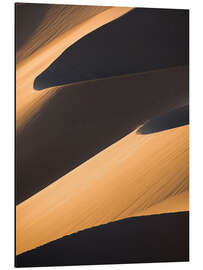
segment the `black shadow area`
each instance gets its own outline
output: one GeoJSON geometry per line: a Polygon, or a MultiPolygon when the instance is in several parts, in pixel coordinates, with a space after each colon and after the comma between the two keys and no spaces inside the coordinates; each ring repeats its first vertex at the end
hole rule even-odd
{"type": "Polygon", "coordinates": [[[189,261],[189,212],[174,213],[148,216],[130,218],[100,226],[85,230],[65,237],[47,244],[43,246],[17,256],[16,259],[16,267],[28,267],[78,265],[105,264],[136,263],[168,262],[183,261],[189,261]]]}
{"type": "Polygon", "coordinates": [[[135,9],[115,20],[99,28],[85,36],[66,50],[44,71],[34,80],[34,87],[37,91],[45,88],[81,81],[89,80],[147,71],[175,66],[188,64],[188,50],[189,36],[188,19],[189,15],[187,10],[139,8],[135,9]]]}
{"type": "Polygon", "coordinates": [[[165,112],[188,103],[188,67],[179,67],[164,70],[149,72],[133,76],[85,82],[64,87],[59,88],[55,95],[41,108],[39,113],[17,134],[16,141],[16,202],[19,203],[31,196],[104,149],[134,130],[145,121],[165,112]]]}
{"type": "Polygon", "coordinates": [[[189,105],[182,107],[168,112],[162,115],[156,117],[146,122],[142,127],[137,130],[137,133],[144,134],[148,134],[162,131],[178,127],[189,124],[189,105]]]}

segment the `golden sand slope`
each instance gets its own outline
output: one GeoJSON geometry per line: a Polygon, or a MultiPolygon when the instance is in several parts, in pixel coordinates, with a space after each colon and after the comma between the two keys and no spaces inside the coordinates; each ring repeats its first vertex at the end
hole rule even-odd
{"type": "Polygon", "coordinates": [[[127,217],[146,214],[153,214],[169,212],[184,211],[188,209],[188,193],[184,193],[183,197],[175,196],[188,190],[188,126],[183,126],[178,128],[167,130],[162,132],[145,135],[139,134],[135,131],[98,154],[43,190],[17,206],[16,217],[16,250],[17,254],[21,253],[61,237],[81,230],[127,217]]]}
{"type": "MultiPolygon", "coordinates": [[[[17,132],[30,120],[33,115],[39,111],[41,105],[46,101],[50,95],[53,95],[56,90],[55,88],[49,89],[45,91],[35,91],[33,88],[34,79],[45,69],[66,49],[81,38],[92,31],[105,24],[119,17],[132,9],[133,8],[118,7],[110,8],[98,14],[97,6],[95,9],[95,16],[93,16],[94,12],[91,13],[92,17],[87,18],[86,13],[86,9],[79,10],[75,16],[75,12],[70,12],[70,16],[65,16],[66,20],[62,20],[59,25],[62,29],[62,22],[64,23],[63,27],[63,31],[58,33],[58,35],[51,38],[52,34],[44,30],[45,25],[40,27],[43,29],[36,33],[34,40],[34,42],[30,40],[31,44],[27,49],[24,48],[25,55],[31,55],[28,57],[22,56],[26,59],[19,63],[16,68],[16,122],[17,132]],[[38,44],[37,47],[41,47],[37,50],[36,50],[34,43],[38,44]],[[79,17],[82,21],[78,20],[79,17]],[[71,20],[71,26],[69,25],[71,20]]],[[[51,25],[50,20],[52,21],[54,17],[48,18],[49,25],[51,25]]]]}
{"type": "MultiPolygon", "coordinates": [[[[20,62],[31,55],[41,47],[46,45],[52,41],[59,36],[63,34],[78,25],[79,25],[94,16],[108,9],[113,7],[101,6],[89,6],[67,5],[48,5],[38,5],[38,8],[46,8],[46,13],[42,21],[31,35],[26,43],[16,54],[16,60],[18,64],[20,62]]],[[[27,22],[27,28],[33,22],[27,22]]],[[[24,33],[20,32],[19,35],[24,35],[24,33]]],[[[32,9],[33,5],[30,5],[30,9],[32,9]]]]}
{"type": "Polygon", "coordinates": [[[184,191],[180,193],[178,192],[176,195],[170,196],[166,199],[156,204],[155,204],[148,208],[139,212],[136,211],[136,207],[135,204],[134,204],[126,210],[120,215],[119,219],[123,217],[125,218],[128,217],[132,217],[135,212],[136,217],[137,216],[142,216],[155,214],[164,213],[178,212],[187,211],[189,210],[189,191],[187,187],[186,191],[184,191]]]}

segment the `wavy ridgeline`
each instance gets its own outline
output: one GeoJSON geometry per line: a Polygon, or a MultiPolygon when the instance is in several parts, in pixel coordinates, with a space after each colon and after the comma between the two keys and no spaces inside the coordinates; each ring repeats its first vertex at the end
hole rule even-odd
{"type": "Polygon", "coordinates": [[[19,62],[16,67],[16,125],[18,133],[32,118],[40,109],[45,102],[55,93],[56,89],[53,88],[41,93],[34,91],[33,87],[34,79],[54,61],[62,52],[84,36],[99,27],[117,18],[133,8],[120,7],[106,8],[94,7],[90,8],[91,12],[87,15],[89,8],[88,6],[66,6],[63,11],[63,6],[56,6],[56,13],[54,7],[50,8],[48,14],[37,29],[35,35],[28,42],[19,54],[23,60],[19,62]],[[60,30],[55,31],[55,27],[60,30]]]}
{"type": "Polygon", "coordinates": [[[174,108],[181,107],[188,103],[188,81],[184,78],[188,78],[188,67],[185,66],[138,74],[127,76],[122,76],[100,80],[90,81],[58,88],[54,96],[50,98],[48,103],[41,108],[40,112],[21,132],[20,136],[17,136],[16,143],[17,171],[16,175],[17,183],[17,187],[16,202],[20,203],[56,180],[110,145],[128,134],[145,121],[174,108]]]}
{"type": "Polygon", "coordinates": [[[16,4],[16,14],[17,30],[16,34],[17,38],[17,43],[23,44],[25,45],[18,45],[19,49],[16,54],[16,58],[17,64],[23,60],[31,55],[43,46],[47,45],[49,43],[59,36],[98,14],[103,12],[113,7],[97,6],[85,6],[63,5],[37,4],[39,5],[31,4],[22,5],[16,4]],[[28,15],[30,19],[24,17],[28,15]],[[30,30],[33,28],[33,31],[30,30]]]}
{"type": "Polygon", "coordinates": [[[92,157],[134,130],[145,121],[174,108],[181,107],[188,103],[188,66],[184,66],[143,73],[91,81],[70,85],[66,85],[57,89],[56,93],[49,100],[41,109],[39,114],[22,130],[20,135],[16,140],[17,174],[16,172],[17,186],[16,202],[19,203],[33,195],[92,157]]]}
{"type": "Polygon", "coordinates": [[[188,15],[188,11],[184,10],[156,9],[136,8],[115,20],[99,28],[85,36],[72,46],[65,50],[61,56],[57,58],[54,62],[35,79],[33,87],[37,90],[41,90],[46,88],[75,82],[122,75],[155,70],[188,64],[188,15]]]}
{"type": "Polygon", "coordinates": [[[46,4],[41,5],[31,4],[26,4],[16,3],[15,6],[15,29],[16,33],[15,37],[16,55],[16,60],[17,64],[20,61],[19,56],[23,50],[22,49],[23,46],[27,46],[27,43],[30,37],[31,39],[32,37],[36,31],[37,28],[42,21],[46,15],[51,6],[46,4]]]}
{"type": "MultiPolygon", "coordinates": [[[[39,13],[39,7],[34,10],[33,25],[24,26],[26,31],[19,32],[16,73],[16,204],[16,266],[36,266],[166,261],[188,261],[189,164],[189,141],[188,44],[188,10],[137,9],[120,7],[111,7],[44,5],[39,13]],[[39,14],[40,19],[37,24],[34,14],[39,14]]],[[[24,4],[23,8],[32,10],[31,4],[24,4]]],[[[21,5],[16,4],[16,9],[20,11],[21,5]]]]}
{"type": "Polygon", "coordinates": [[[163,131],[163,130],[170,129],[181,126],[189,124],[189,105],[187,105],[185,106],[176,108],[165,113],[157,116],[147,121],[146,122],[137,132],[141,134],[146,134],[163,131]]]}
{"type": "Polygon", "coordinates": [[[130,216],[135,216],[149,208],[152,207],[153,211],[146,214],[153,214],[162,212],[170,212],[183,211],[187,210],[188,205],[187,201],[180,207],[175,203],[171,204],[169,199],[169,204],[162,209],[160,203],[176,195],[188,190],[188,126],[184,126],[162,132],[145,135],[136,134],[136,130],[124,138],[98,154],[43,190],[17,206],[16,217],[17,241],[16,246],[17,254],[21,253],[59,238],[72,233],[130,216]]]}
{"type": "Polygon", "coordinates": [[[140,263],[183,261],[189,261],[189,212],[181,212],[179,213],[174,213],[141,217],[131,218],[111,223],[101,226],[92,228],[60,239],[33,250],[22,254],[16,257],[16,267],[43,266],[82,265],[91,264],[140,263]]]}

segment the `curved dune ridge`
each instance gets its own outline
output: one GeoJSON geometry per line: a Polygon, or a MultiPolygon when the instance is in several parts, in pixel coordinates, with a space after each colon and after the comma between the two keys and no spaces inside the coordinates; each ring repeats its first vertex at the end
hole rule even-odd
{"type": "Polygon", "coordinates": [[[24,253],[16,257],[16,266],[22,266],[26,267],[33,266],[51,266],[96,264],[129,263],[143,263],[181,261],[189,261],[189,212],[180,212],[178,213],[173,213],[149,216],[145,216],[125,219],[89,229],[64,237],[40,247],[24,253]]]}
{"type": "MultiPolygon", "coordinates": [[[[124,225],[123,238],[129,249],[132,243],[130,235],[136,228],[151,235],[147,240],[133,234],[140,244],[131,246],[132,255],[122,253],[124,248],[120,247],[122,255],[113,254],[115,262],[132,262],[188,260],[188,236],[189,184],[189,138],[188,47],[188,11],[168,11],[172,19],[168,29],[166,11],[151,9],[142,9],[136,14],[144,14],[146,30],[152,21],[146,14],[150,13],[159,27],[158,18],[166,25],[166,34],[163,29],[162,44],[158,39],[161,29],[153,32],[156,50],[161,45],[160,58],[146,68],[152,54],[147,46],[144,50],[146,54],[139,58],[139,53],[135,52],[138,62],[132,63],[133,68],[121,73],[119,66],[106,76],[100,74],[108,61],[102,60],[106,50],[95,46],[97,60],[95,73],[95,62],[90,62],[90,69],[83,68],[88,64],[88,53],[84,52],[87,44],[91,47],[93,43],[89,42],[89,37],[101,38],[96,33],[103,33],[114,25],[136,13],[133,8],[115,7],[44,5],[39,15],[39,21],[25,27],[24,37],[19,35],[16,58],[16,224],[16,244],[17,266],[45,266],[49,265],[78,264],[74,248],[81,243],[82,250],[86,244],[85,240],[87,235],[94,238],[100,230],[104,232],[104,245],[109,245],[108,230],[124,225]],[[71,62],[69,67],[79,59],[83,59],[80,72],[73,68],[67,77],[60,65],[55,68],[56,62],[67,68],[67,59],[71,62]],[[46,74],[43,84],[38,87],[44,91],[34,91],[35,82],[46,74]],[[66,254],[68,245],[72,245],[76,238],[76,243],[68,260],[66,254]],[[169,224],[170,228],[158,228],[155,220],[159,220],[161,224],[169,224]],[[52,252],[58,254],[56,260],[46,261],[52,252]],[[169,42],[171,49],[171,56],[168,62],[166,53],[169,42]],[[181,244],[176,246],[173,236],[177,234],[181,244]],[[139,247],[144,250],[149,244],[145,258],[139,247]],[[54,66],[55,73],[50,75],[48,70],[54,66]],[[176,16],[181,25],[174,23],[176,16]],[[158,239],[152,240],[156,231],[158,239]],[[179,35],[173,36],[174,31],[179,31],[179,35]],[[142,59],[144,68],[138,64],[142,59]],[[65,54],[68,58],[61,62],[65,54]],[[150,241],[157,242],[152,247],[150,241]],[[173,50],[178,43],[178,50],[173,50]],[[169,36],[175,39],[166,40],[169,36]],[[177,224],[178,231],[174,230],[177,224]]],[[[95,252],[94,259],[83,260],[83,255],[79,254],[82,264],[104,263],[109,262],[109,252],[101,245],[95,252]]],[[[113,234],[112,249],[116,246],[117,232],[113,234]]],[[[138,40],[142,39],[143,33],[139,30],[138,40]]],[[[123,44],[117,44],[120,50],[123,44]]],[[[37,7],[34,13],[38,14],[37,7]]]]}
{"type": "MultiPolygon", "coordinates": [[[[23,60],[31,55],[43,46],[47,45],[49,43],[66,32],[95,16],[113,7],[101,6],[89,6],[59,5],[41,4],[43,5],[27,4],[25,5],[21,5],[17,10],[17,18],[16,20],[19,25],[16,35],[19,40],[27,39],[27,41],[24,45],[18,46],[19,48],[16,55],[16,60],[18,64],[23,60]],[[26,13],[28,17],[33,16],[32,20],[26,20],[26,26],[24,23],[22,16],[26,16],[26,13]],[[28,31],[33,25],[33,19],[38,25],[34,31],[28,31]],[[23,22],[20,24],[20,20],[23,22]],[[40,19],[41,21],[39,24],[40,19]],[[27,32],[24,31],[27,30],[27,32]]],[[[22,44],[23,42],[18,41],[22,44]]]]}
{"type": "Polygon", "coordinates": [[[147,134],[157,132],[164,130],[173,128],[189,124],[189,105],[187,105],[182,107],[181,107],[171,110],[168,112],[157,116],[152,119],[148,120],[142,127],[141,126],[137,132],[143,134],[147,134]]]}
{"type": "Polygon", "coordinates": [[[50,87],[76,82],[135,73],[188,64],[188,22],[187,11],[177,10],[136,8],[124,15],[93,31],[85,36],[72,46],[67,49],[45,70],[34,80],[34,89],[41,90],[50,87]]]}
{"type": "Polygon", "coordinates": [[[29,125],[25,126],[16,140],[17,174],[16,172],[17,186],[17,193],[16,198],[17,204],[27,199],[81,164],[134,130],[141,124],[157,115],[162,114],[169,110],[181,107],[188,103],[188,81],[184,79],[188,76],[188,67],[184,66],[148,72],[89,81],[71,85],[65,85],[58,88],[54,95],[50,97],[48,102],[42,107],[39,114],[29,122],[29,125]]]}
{"type": "Polygon", "coordinates": [[[119,7],[115,7],[104,10],[104,8],[94,7],[92,9],[91,15],[86,16],[88,7],[80,7],[75,10],[71,5],[65,8],[64,18],[58,20],[58,14],[60,12],[51,11],[51,15],[48,14],[48,18],[39,28],[32,40],[28,42],[29,46],[23,49],[23,53],[25,50],[25,56],[22,56],[23,61],[19,62],[16,67],[16,122],[17,132],[38,112],[43,104],[53,95],[56,90],[55,88],[49,89],[45,92],[36,93],[33,88],[34,79],[45,69],[66,49],[85,35],[99,27],[117,18],[133,8],[119,7]],[[56,28],[62,29],[62,32],[53,30],[56,28]],[[50,31],[54,31],[54,35],[48,30],[51,29],[50,31]],[[66,10],[70,8],[70,13],[66,10]],[[71,12],[73,8],[76,12],[71,12]]]}
{"type": "Polygon", "coordinates": [[[179,204],[167,202],[165,208],[160,205],[163,201],[188,190],[188,125],[158,133],[154,133],[146,135],[139,135],[135,131],[116,143],[104,150],[63,177],[43,190],[17,206],[16,215],[16,222],[17,236],[16,250],[17,254],[24,252],[64,236],[81,230],[127,217],[138,215],[151,207],[152,211],[146,214],[153,214],[162,212],[170,212],[183,211],[187,210],[188,204],[182,203],[182,200],[187,202],[187,192],[180,200],[180,197],[174,197],[174,202],[177,198],[179,204]],[[153,207],[158,203],[158,207],[153,207]]]}

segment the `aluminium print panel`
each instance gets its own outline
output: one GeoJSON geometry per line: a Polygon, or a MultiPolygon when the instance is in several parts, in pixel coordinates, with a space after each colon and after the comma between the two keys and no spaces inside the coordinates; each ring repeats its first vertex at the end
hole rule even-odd
{"type": "Polygon", "coordinates": [[[189,261],[189,10],[128,7],[94,6],[15,3],[16,92],[16,173],[15,177],[16,225],[16,244],[15,267],[27,267],[109,264],[189,261]]]}

